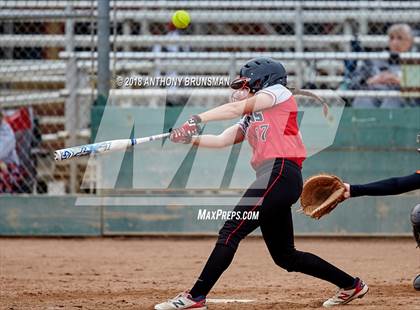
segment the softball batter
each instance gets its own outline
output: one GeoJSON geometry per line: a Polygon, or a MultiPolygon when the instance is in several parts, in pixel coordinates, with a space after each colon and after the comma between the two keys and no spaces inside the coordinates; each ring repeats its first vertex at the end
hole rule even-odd
{"type": "Polygon", "coordinates": [[[253,149],[251,164],[256,172],[256,179],[246,191],[234,210],[243,213],[243,211],[259,211],[258,220],[228,220],[221,229],[215,246],[201,274],[192,289],[182,293],[170,300],[155,306],[156,310],[179,309],[206,309],[206,296],[222,274],[231,263],[240,241],[259,226],[264,240],[275,263],[290,272],[301,272],[331,282],[339,288],[335,295],[324,302],[323,306],[328,307],[345,304],[356,298],[362,298],[368,291],[368,286],[361,280],[348,274],[313,254],[295,250],[291,207],[300,197],[302,186],[301,168],[306,154],[297,123],[298,107],[291,92],[287,87],[287,74],[282,64],[269,58],[256,58],[246,63],[240,70],[240,77],[231,83],[231,88],[235,90],[231,102],[192,117],[180,127],[171,132],[171,141],[178,143],[192,143],[201,147],[219,148],[241,142],[246,138],[253,149]],[[212,121],[233,119],[243,116],[240,122],[228,128],[219,135],[203,135],[194,137],[200,130],[199,124],[212,121]],[[251,198],[257,198],[254,204],[246,203],[251,198]]]}

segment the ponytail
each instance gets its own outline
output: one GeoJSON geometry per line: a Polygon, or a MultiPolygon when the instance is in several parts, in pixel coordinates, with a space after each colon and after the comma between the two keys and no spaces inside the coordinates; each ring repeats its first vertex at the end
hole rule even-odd
{"type": "Polygon", "coordinates": [[[329,116],[329,107],[325,100],[312,92],[305,90],[293,88],[289,88],[293,95],[298,95],[305,96],[313,98],[323,105],[323,113],[325,118],[329,120],[331,120],[331,117],[333,116],[329,116]]]}

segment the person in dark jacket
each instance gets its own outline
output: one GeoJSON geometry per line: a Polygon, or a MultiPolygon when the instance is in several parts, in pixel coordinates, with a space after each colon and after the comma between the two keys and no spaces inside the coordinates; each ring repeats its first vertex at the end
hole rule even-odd
{"type": "MultiPolygon", "coordinates": [[[[401,68],[399,61],[399,53],[409,52],[413,48],[414,38],[412,31],[409,25],[405,24],[394,24],[388,30],[389,41],[388,42],[388,47],[391,57],[387,60],[368,60],[361,62],[353,74],[350,81],[348,88],[354,90],[400,90],[401,68]]],[[[415,105],[416,101],[412,100],[408,100],[398,97],[385,97],[381,98],[371,97],[357,97],[353,102],[353,107],[358,108],[396,108],[415,105]]]]}

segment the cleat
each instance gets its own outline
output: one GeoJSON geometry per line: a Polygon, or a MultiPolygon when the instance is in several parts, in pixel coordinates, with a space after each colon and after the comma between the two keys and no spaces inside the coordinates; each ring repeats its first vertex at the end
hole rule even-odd
{"type": "Polygon", "coordinates": [[[369,289],[367,285],[361,280],[361,279],[357,278],[357,283],[355,287],[356,288],[349,289],[347,290],[343,289],[339,289],[335,295],[334,296],[323,303],[323,306],[328,308],[329,307],[337,306],[346,304],[353,300],[357,298],[361,298],[367,293],[369,289]]]}
{"type": "Polygon", "coordinates": [[[158,304],[153,308],[156,310],[163,310],[186,309],[203,310],[207,309],[205,296],[201,296],[194,299],[191,296],[188,292],[183,292],[178,295],[174,298],[162,303],[158,304]]]}

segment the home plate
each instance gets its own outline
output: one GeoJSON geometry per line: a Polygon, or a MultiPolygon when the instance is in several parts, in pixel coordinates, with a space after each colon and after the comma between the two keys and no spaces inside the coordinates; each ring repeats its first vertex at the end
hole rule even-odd
{"type": "Polygon", "coordinates": [[[207,299],[206,302],[209,303],[247,303],[254,302],[254,300],[244,299],[207,299]]]}

